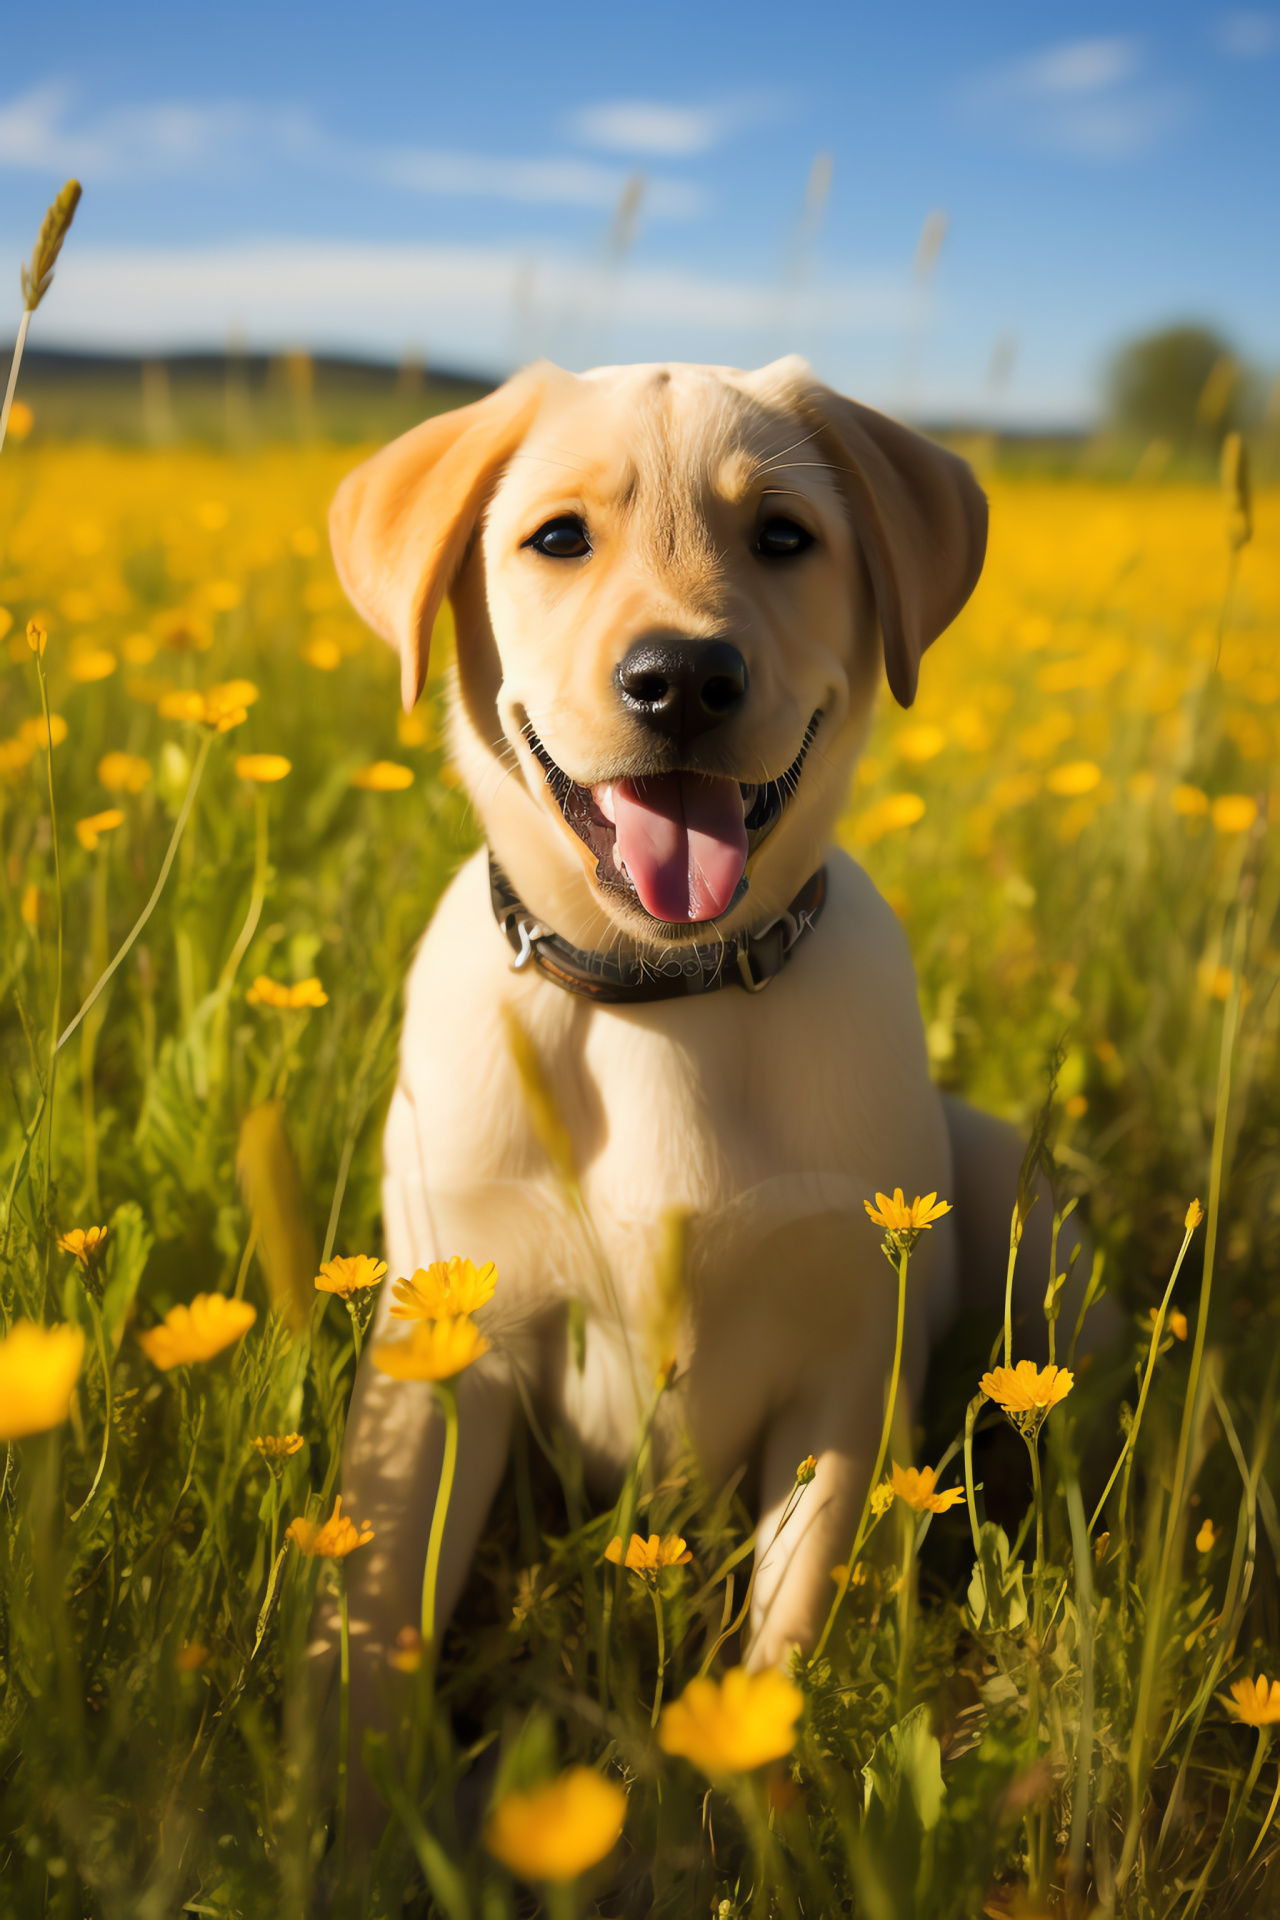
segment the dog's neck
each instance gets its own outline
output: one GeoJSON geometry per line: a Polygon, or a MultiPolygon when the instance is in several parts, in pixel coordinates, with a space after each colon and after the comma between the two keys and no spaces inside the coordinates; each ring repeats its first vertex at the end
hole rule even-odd
{"type": "Polygon", "coordinates": [[[513,970],[531,967],[566,991],[603,1003],[638,1003],[694,996],[735,985],[753,993],[762,991],[782,969],[801,940],[815,927],[825,904],[827,888],[826,867],[819,867],[783,912],[762,927],[703,943],[675,943],[662,952],[586,949],[574,945],[529,912],[491,851],[489,855],[490,895],[495,918],[514,952],[513,970]]]}

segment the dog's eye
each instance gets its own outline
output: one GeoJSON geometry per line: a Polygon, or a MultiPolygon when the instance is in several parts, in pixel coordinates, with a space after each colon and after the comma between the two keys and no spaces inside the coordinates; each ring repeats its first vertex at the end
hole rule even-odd
{"type": "Polygon", "coordinates": [[[813,544],[813,536],[795,522],[782,516],[773,516],[764,522],[757,532],[754,543],[754,551],[764,557],[791,557],[802,552],[813,544]]]}
{"type": "Polygon", "coordinates": [[[565,515],[546,522],[524,545],[555,559],[573,559],[589,556],[592,551],[584,524],[577,516],[565,515]]]}

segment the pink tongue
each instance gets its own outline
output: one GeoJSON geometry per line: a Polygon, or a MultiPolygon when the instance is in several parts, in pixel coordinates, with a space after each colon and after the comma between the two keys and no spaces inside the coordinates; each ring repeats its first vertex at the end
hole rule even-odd
{"type": "Polygon", "coordinates": [[[674,922],[711,920],[726,911],[741,880],[748,850],[740,786],[734,779],[678,773],[639,781],[621,780],[613,786],[617,850],[647,911],[657,919],[674,922]]]}

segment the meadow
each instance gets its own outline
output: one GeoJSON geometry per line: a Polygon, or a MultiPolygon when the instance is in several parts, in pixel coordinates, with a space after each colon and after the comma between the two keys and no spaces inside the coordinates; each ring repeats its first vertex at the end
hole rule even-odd
{"type": "MultiPolygon", "coordinates": [[[[0,1313],[0,1912],[25,1920],[208,1915],[683,1916],[1257,1915],[1280,1904],[1280,1774],[1268,1744],[1280,1714],[1280,1521],[1272,1488],[1280,1315],[1280,1103],[1276,1083],[1280,636],[1280,492],[1248,497],[1231,442],[1222,481],[990,473],[992,552],[977,596],[927,659],[915,708],[883,707],[840,830],[908,927],[937,1080],[1038,1131],[1060,1206],[1085,1209],[1098,1252],[1091,1284],[1119,1306],[1126,1331],[1115,1347],[1075,1358],[1075,1326],[1055,1325],[1059,1373],[1014,1381],[999,1315],[947,1341],[912,1431],[899,1419],[820,1654],[751,1687],[733,1676],[753,1542],[739,1486],[705,1486],[692,1459],[659,1484],[643,1446],[614,1511],[590,1513],[564,1436],[522,1432],[462,1610],[438,1648],[405,1623],[393,1731],[365,1753],[390,1818],[375,1858],[353,1860],[344,1834],[340,1680],[325,1701],[305,1660],[314,1599],[362,1545],[334,1509],[345,1408],[373,1291],[380,1250],[379,1134],[394,1075],[401,979],[434,901],[478,837],[444,737],[452,637],[446,608],[420,708],[399,714],[396,663],[342,602],[324,537],[328,498],[363,449],[316,438],[151,449],[48,439],[37,429],[0,455],[0,1313]]],[[[884,1285],[909,1284],[910,1226],[889,1211],[884,1285]]]]}

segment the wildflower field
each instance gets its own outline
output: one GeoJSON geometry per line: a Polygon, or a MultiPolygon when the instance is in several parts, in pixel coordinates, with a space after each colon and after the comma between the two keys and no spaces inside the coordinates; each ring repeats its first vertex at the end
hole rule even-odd
{"type": "MultiPolygon", "coordinates": [[[[460,1614],[437,1647],[428,1617],[407,1623],[388,1678],[399,1720],[363,1754],[390,1818],[371,1860],[347,1836],[341,1674],[324,1690],[305,1659],[314,1605],[367,1535],[337,1503],[344,1414],[371,1300],[396,1285],[423,1373],[448,1380],[484,1345],[485,1247],[456,1249],[478,1265],[410,1277],[380,1271],[379,1158],[406,964],[440,891],[477,836],[444,742],[451,632],[446,608],[420,708],[399,714],[396,661],[343,604],[328,554],[324,516],[337,480],[368,449],[314,441],[226,451],[56,443],[34,433],[0,458],[0,1907],[20,1920],[335,1915],[867,1916],[1264,1914],[1280,1908],[1280,1761],[1268,1746],[1280,1713],[1280,1524],[1273,1489],[1280,1322],[1279,864],[1280,492],[1247,499],[1233,441],[1222,484],[990,476],[992,552],[976,598],[927,659],[915,709],[883,708],[841,830],[906,922],[938,1081],[1028,1125],[1046,1103],[1058,1203],[1084,1209],[1098,1254],[1091,1284],[1120,1307],[1120,1343],[1080,1357],[1065,1315],[1054,1328],[1057,1373],[1021,1366],[1020,1327],[963,1326],[935,1358],[926,1402],[891,1432],[822,1654],[752,1680],[736,1665],[753,1542],[739,1485],[705,1486],[692,1459],[659,1484],[643,1446],[614,1511],[588,1512],[564,1437],[522,1433],[460,1614]]],[[[887,1234],[886,1288],[906,1287],[917,1215],[875,1196],[887,1234]]]]}

